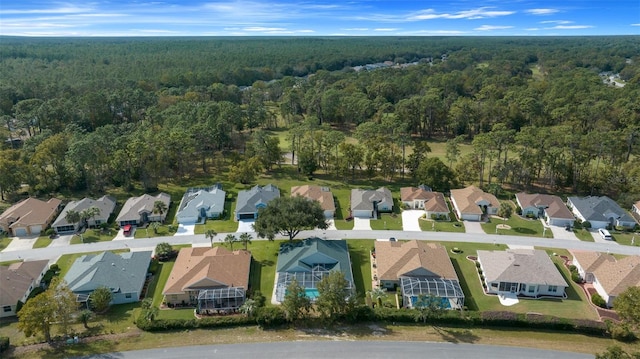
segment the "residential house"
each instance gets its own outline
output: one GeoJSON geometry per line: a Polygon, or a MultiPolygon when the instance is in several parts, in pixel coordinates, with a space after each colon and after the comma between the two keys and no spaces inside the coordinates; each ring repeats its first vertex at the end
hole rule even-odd
{"type": "Polygon", "coordinates": [[[418,187],[402,187],[400,191],[401,193],[401,200],[405,207],[413,209],[424,209],[426,213],[427,218],[431,218],[433,217],[449,219],[449,209],[443,194],[439,192],[432,192],[431,189],[425,186],[420,186],[418,187]]]}
{"type": "Polygon", "coordinates": [[[524,249],[509,249],[505,251],[491,251],[481,250],[477,251],[478,262],[485,278],[486,291],[493,294],[510,293],[520,296],[534,297],[547,296],[563,297],[568,286],[562,275],[546,252],[542,250],[524,249]]]}
{"type": "Polygon", "coordinates": [[[381,187],[375,190],[352,189],[350,202],[351,204],[350,210],[353,217],[364,218],[377,218],[379,212],[393,212],[393,198],[390,190],[384,187],[381,187]]]}
{"type": "Polygon", "coordinates": [[[403,297],[403,302],[406,307],[414,307],[421,296],[440,298],[443,308],[453,308],[458,309],[464,307],[464,295],[457,275],[448,255],[446,248],[440,244],[413,240],[408,242],[386,241],[376,241],[375,246],[374,272],[376,272],[380,287],[388,289],[394,289],[400,287],[403,297]]]}
{"type": "Polygon", "coordinates": [[[207,310],[234,310],[242,306],[245,300],[245,294],[249,287],[249,277],[251,262],[251,253],[243,250],[230,251],[223,247],[219,246],[212,248],[205,247],[185,248],[180,250],[163,291],[165,303],[171,306],[182,305],[197,306],[199,312],[207,310]]]}
{"type": "Polygon", "coordinates": [[[38,260],[34,261],[28,261],[13,263],[7,266],[0,266],[0,306],[2,310],[0,313],[0,318],[6,317],[15,316],[18,302],[25,303],[32,290],[40,285],[41,281],[48,269],[48,260],[38,260]]]}
{"type": "Polygon", "coordinates": [[[52,198],[45,202],[35,198],[30,197],[21,201],[5,210],[0,217],[0,229],[12,236],[21,237],[25,236],[38,235],[46,229],[54,219],[59,210],[61,204],[61,200],[52,198]]]}
{"type": "Polygon", "coordinates": [[[110,289],[113,295],[112,304],[119,304],[137,302],[145,295],[142,291],[147,275],[152,253],[151,251],[116,253],[107,251],[97,254],[87,254],[76,259],[63,279],[74,294],[76,294],[79,302],[87,302],[92,292],[99,287],[106,287],[110,289]]]}
{"type": "Polygon", "coordinates": [[[612,255],[603,253],[586,251],[572,251],[573,260],[572,263],[576,268],[581,277],[586,283],[591,283],[597,292],[605,300],[607,307],[613,307],[615,298],[631,286],[640,286],[640,256],[629,256],[619,259],[612,255]]]}
{"type": "Polygon", "coordinates": [[[547,224],[561,227],[572,226],[575,220],[574,216],[560,197],[554,195],[540,194],[529,194],[522,192],[516,194],[516,200],[518,205],[522,210],[522,216],[531,216],[535,218],[544,218],[547,224]]]}
{"type": "Polygon", "coordinates": [[[481,221],[484,215],[496,215],[500,205],[498,200],[494,195],[487,193],[472,185],[462,189],[451,189],[451,200],[459,219],[464,220],[481,221]]]}
{"type": "Polygon", "coordinates": [[[345,289],[345,296],[352,295],[355,288],[347,244],[345,240],[325,240],[318,238],[310,238],[300,241],[290,241],[281,244],[279,252],[276,270],[275,301],[280,304],[284,299],[287,288],[294,279],[305,291],[306,296],[313,301],[317,298],[318,294],[317,286],[318,282],[332,271],[342,272],[347,282],[345,289]]]}
{"type": "Polygon", "coordinates": [[[640,200],[632,205],[632,214],[635,218],[638,223],[640,223],[640,200]]]}
{"type": "Polygon", "coordinates": [[[151,222],[164,222],[166,218],[171,199],[169,194],[164,193],[160,193],[155,196],[144,194],[142,196],[128,198],[115,221],[122,227],[126,225],[142,225],[151,222]],[[167,209],[166,211],[160,212],[155,211],[155,201],[160,201],[164,203],[167,209]]]}
{"type": "Polygon", "coordinates": [[[606,196],[599,197],[595,196],[587,197],[568,197],[567,204],[579,221],[588,221],[593,229],[606,228],[609,226],[617,226],[629,228],[633,228],[636,224],[635,219],[623,209],[614,201],[610,198],[606,196]]]}
{"type": "Polygon", "coordinates": [[[265,208],[270,201],[281,196],[278,188],[271,184],[267,185],[262,187],[258,185],[249,190],[239,191],[236,205],[235,216],[234,216],[236,220],[249,219],[256,219],[258,216],[258,210],[261,208],[265,208]]]}
{"type": "Polygon", "coordinates": [[[321,207],[323,210],[326,219],[330,219],[334,218],[335,211],[336,207],[335,206],[334,197],[332,193],[328,187],[315,186],[311,185],[305,185],[301,186],[295,186],[291,188],[291,197],[296,196],[302,196],[311,200],[315,200],[319,202],[321,207]]]}
{"type": "Polygon", "coordinates": [[[90,227],[99,225],[103,223],[107,223],[109,218],[116,206],[116,199],[110,196],[103,196],[96,200],[87,198],[77,201],[72,201],[67,204],[52,225],[52,228],[58,233],[69,233],[76,232],[81,227],[81,223],[70,223],[66,220],[67,212],[72,211],[81,212],[93,207],[98,208],[99,213],[92,217],[86,219],[86,223],[82,223],[82,226],[86,225],[90,227]]]}
{"type": "Polygon", "coordinates": [[[181,224],[192,224],[197,223],[207,218],[219,218],[223,216],[226,196],[226,192],[222,190],[222,186],[219,184],[213,186],[204,188],[189,188],[183,196],[176,214],[176,221],[181,224]]]}

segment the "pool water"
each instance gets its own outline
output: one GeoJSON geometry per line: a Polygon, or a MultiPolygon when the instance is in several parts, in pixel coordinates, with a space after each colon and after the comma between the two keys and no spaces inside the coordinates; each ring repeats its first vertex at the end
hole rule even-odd
{"type": "Polygon", "coordinates": [[[318,289],[314,288],[305,288],[305,295],[312,300],[316,299],[319,295],[319,293],[318,289]]]}

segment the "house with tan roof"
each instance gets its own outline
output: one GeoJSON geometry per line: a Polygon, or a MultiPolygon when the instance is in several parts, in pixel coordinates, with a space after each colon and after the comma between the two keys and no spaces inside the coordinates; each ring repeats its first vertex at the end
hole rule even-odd
{"type": "Polygon", "coordinates": [[[18,302],[25,303],[32,290],[40,285],[41,281],[48,269],[48,260],[38,260],[34,261],[28,261],[13,263],[7,266],[0,266],[0,307],[3,309],[0,312],[0,318],[6,317],[15,316],[18,302]]]}
{"type": "Polygon", "coordinates": [[[464,295],[460,285],[458,277],[449,257],[446,248],[439,244],[413,240],[407,242],[385,241],[376,241],[375,246],[374,267],[380,287],[390,289],[401,288],[402,292],[404,305],[408,307],[414,307],[420,296],[440,298],[443,308],[461,309],[464,304],[464,295]]]}
{"type": "Polygon", "coordinates": [[[243,250],[230,251],[221,246],[212,248],[205,247],[185,248],[180,250],[163,291],[164,301],[170,306],[188,305],[197,307],[198,312],[211,311],[223,311],[236,310],[244,303],[249,285],[249,277],[251,261],[251,253],[243,250]]]}
{"type": "Polygon", "coordinates": [[[442,193],[438,192],[433,192],[427,187],[422,185],[418,187],[402,187],[400,191],[401,195],[401,201],[405,207],[413,209],[421,209],[425,210],[427,218],[432,218],[433,216],[449,218],[449,208],[442,193]]]}
{"type": "Polygon", "coordinates": [[[572,262],[585,282],[591,283],[601,297],[605,300],[608,307],[613,307],[615,298],[631,286],[640,286],[640,256],[629,256],[619,259],[612,255],[603,253],[586,251],[572,251],[573,260],[572,262]]]}
{"type": "Polygon", "coordinates": [[[352,188],[350,200],[350,209],[352,217],[376,219],[379,212],[393,212],[393,198],[390,190],[384,187],[381,187],[375,190],[353,189],[352,188]]]}
{"type": "Polygon", "coordinates": [[[500,204],[497,198],[492,194],[484,192],[479,188],[473,185],[462,189],[451,189],[451,201],[458,216],[462,220],[481,221],[484,215],[493,215],[497,214],[500,204]]]}
{"type": "Polygon", "coordinates": [[[309,185],[304,185],[302,186],[295,186],[291,188],[291,197],[296,196],[302,196],[311,200],[315,200],[319,202],[321,207],[324,212],[325,218],[330,219],[334,218],[335,211],[336,207],[335,206],[334,197],[332,193],[328,187],[309,185]]]}
{"type": "Polygon", "coordinates": [[[61,203],[60,199],[52,198],[45,202],[35,198],[30,197],[21,201],[5,210],[0,217],[0,228],[11,236],[24,237],[22,236],[38,235],[46,229],[56,216],[59,210],[61,203]]]}
{"type": "Polygon", "coordinates": [[[169,208],[171,201],[170,195],[162,192],[154,196],[147,194],[143,194],[142,196],[128,198],[115,221],[122,227],[126,225],[141,225],[150,222],[164,222],[166,218],[168,210],[167,210],[162,213],[156,212],[154,209],[156,200],[164,203],[167,209],[169,208]]]}
{"type": "Polygon", "coordinates": [[[638,223],[640,223],[640,201],[638,201],[632,205],[632,209],[631,210],[632,214],[638,223]]]}
{"type": "Polygon", "coordinates": [[[83,226],[97,226],[103,223],[107,223],[110,216],[114,210],[116,205],[116,199],[110,196],[103,196],[97,199],[84,198],[78,201],[70,201],[64,208],[52,225],[52,228],[58,233],[63,233],[76,232],[82,224],[80,223],[70,223],[66,220],[67,212],[72,211],[81,212],[93,207],[98,209],[100,212],[93,217],[86,219],[86,223],[82,223],[83,226]]]}
{"type": "Polygon", "coordinates": [[[562,227],[573,226],[575,219],[572,213],[565,204],[560,197],[554,195],[540,194],[529,194],[522,192],[515,194],[518,206],[522,209],[522,216],[531,216],[535,218],[544,218],[547,224],[562,227]]]}
{"type": "Polygon", "coordinates": [[[495,251],[477,250],[477,259],[485,278],[486,291],[493,294],[510,293],[520,296],[536,297],[547,296],[563,297],[568,286],[564,278],[546,252],[542,250],[520,249],[509,249],[505,251],[495,251]]]}

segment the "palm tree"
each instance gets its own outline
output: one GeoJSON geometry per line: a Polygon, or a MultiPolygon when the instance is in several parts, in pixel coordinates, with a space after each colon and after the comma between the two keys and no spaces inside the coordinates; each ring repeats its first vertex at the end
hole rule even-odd
{"type": "Polygon", "coordinates": [[[149,227],[151,227],[156,235],[158,234],[158,230],[160,227],[160,223],[158,222],[153,222],[149,224],[149,227]]]}
{"type": "Polygon", "coordinates": [[[205,237],[209,239],[210,239],[211,245],[212,248],[213,246],[213,241],[216,235],[217,235],[216,231],[212,229],[209,229],[205,231],[205,237]]]}
{"type": "Polygon", "coordinates": [[[93,206],[88,209],[87,210],[89,217],[90,218],[93,220],[95,228],[97,226],[95,217],[101,214],[101,210],[98,208],[94,206],[93,206]]]}
{"type": "Polygon", "coordinates": [[[93,317],[93,312],[87,309],[80,311],[78,318],[83,325],[85,329],[89,329],[88,323],[93,317]]]}
{"type": "Polygon", "coordinates": [[[383,289],[379,287],[375,287],[377,288],[373,288],[371,291],[367,292],[371,299],[377,303],[378,307],[381,307],[382,305],[383,298],[386,297],[386,290],[383,289]]]}
{"type": "Polygon", "coordinates": [[[256,307],[256,305],[255,300],[251,299],[247,299],[239,309],[241,313],[245,314],[247,317],[251,317],[255,311],[256,307]]]}
{"type": "MultiPolygon", "coordinates": [[[[81,221],[81,214],[77,211],[73,210],[69,210],[65,215],[65,220],[70,224],[74,225],[75,229],[75,225],[81,221]]],[[[83,237],[80,233],[81,240],[83,241],[83,237]]]]}
{"type": "Polygon", "coordinates": [[[244,248],[246,252],[248,248],[248,244],[251,244],[251,240],[253,239],[252,235],[246,232],[244,233],[242,233],[239,237],[239,241],[243,243],[245,248],[244,248]]]}
{"type": "Polygon", "coordinates": [[[233,234],[226,234],[228,235],[224,238],[224,242],[230,245],[230,248],[232,252],[233,250],[233,243],[237,241],[237,239],[235,235],[233,234]]]}
{"type": "Polygon", "coordinates": [[[153,211],[154,214],[158,214],[162,215],[166,212],[168,208],[165,202],[158,200],[154,202],[153,211]]]}

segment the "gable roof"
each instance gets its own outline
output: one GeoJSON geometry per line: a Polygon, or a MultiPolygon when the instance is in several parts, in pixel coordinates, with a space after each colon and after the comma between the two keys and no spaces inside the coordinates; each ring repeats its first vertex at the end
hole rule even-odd
{"type": "MultiPolygon", "coordinates": [[[[143,212],[152,213],[154,208],[154,203],[157,201],[161,201],[165,203],[168,209],[170,205],[170,195],[166,193],[162,192],[154,196],[145,193],[142,196],[129,198],[124,204],[116,220],[117,222],[124,221],[138,220],[143,212]]],[[[162,214],[166,216],[166,213],[162,214]]]]}
{"type": "Polygon", "coordinates": [[[493,251],[477,250],[478,258],[482,265],[487,282],[510,282],[534,284],[554,285],[567,287],[567,284],[563,277],[545,251],[541,250],[519,249],[509,249],[505,251],[493,251]]]}
{"type": "Polygon", "coordinates": [[[144,283],[151,258],[152,251],[130,252],[117,254],[107,251],[99,254],[90,254],[79,257],[73,264],[64,278],[70,289],[75,293],[89,293],[101,286],[105,286],[109,288],[114,292],[128,293],[133,292],[140,292],[144,283]]]}
{"type": "Polygon", "coordinates": [[[423,187],[402,187],[400,191],[401,193],[401,201],[406,202],[410,202],[416,200],[425,200],[424,206],[426,211],[431,212],[449,212],[449,209],[447,205],[443,194],[439,192],[434,192],[427,190],[423,187]]]}
{"type": "Polygon", "coordinates": [[[188,290],[209,289],[224,287],[243,287],[247,289],[248,285],[251,261],[251,252],[237,250],[232,252],[223,247],[219,246],[212,248],[205,247],[185,248],[180,250],[162,294],[179,294],[188,290]]]}
{"type": "Polygon", "coordinates": [[[473,185],[462,189],[453,189],[450,191],[456,205],[460,213],[477,214],[483,214],[482,210],[477,203],[484,200],[490,203],[492,207],[498,208],[500,206],[499,202],[495,196],[489,193],[484,192],[479,188],[473,185]]]}
{"type": "Polygon", "coordinates": [[[255,213],[257,210],[257,206],[261,203],[265,205],[272,200],[280,196],[280,192],[278,188],[271,184],[262,187],[258,185],[249,190],[243,190],[238,193],[236,208],[236,213],[255,213]]]}
{"type": "Polygon", "coordinates": [[[296,195],[305,197],[309,199],[319,201],[321,208],[325,211],[335,211],[336,207],[335,206],[334,198],[332,193],[328,187],[324,187],[311,185],[304,185],[302,186],[295,186],[291,188],[291,195],[292,197],[296,195]]]}
{"type": "Polygon", "coordinates": [[[545,209],[545,213],[551,218],[574,219],[573,215],[567,207],[560,197],[554,195],[540,194],[529,194],[522,192],[516,194],[516,197],[522,208],[530,207],[543,208],[545,209]]]}
{"type": "Polygon", "coordinates": [[[107,220],[115,208],[116,202],[115,198],[108,196],[103,196],[96,200],[91,199],[86,197],[78,201],[72,201],[68,203],[58,216],[52,225],[54,227],[72,225],[65,218],[67,213],[72,210],[79,212],[92,207],[96,207],[100,210],[100,214],[95,217],[98,218],[107,220]]]}
{"type": "Polygon", "coordinates": [[[373,211],[374,207],[373,202],[393,204],[393,200],[392,195],[390,190],[385,187],[381,187],[375,190],[352,189],[351,194],[351,210],[368,210],[373,211]]]}
{"type": "Polygon", "coordinates": [[[422,277],[446,279],[459,280],[448,255],[445,247],[436,243],[429,243],[421,241],[413,240],[406,242],[376,241],[375,245],[376,257],[376,263],[379,279],[393,281],[398,280],[401,276],[412,277],[422,277]]]}
{"type": "Polygon", "coordinates": [[[0,224],[10,228],[23,227],[33,225],[46,224],[48,219],[57,211],[61,203],[60,199],[52,198],[45,202],[35,198],[31,197],[19,202],[5,210],[0,217],[0,224]],[[14,222],[10,225],[8,224],[14,222]]]}
{"type": "Polygon", "coordinates": [[[346,279],[353,283],[353,277],[347,244],[345,240],[325,240],[318,238],[310,238],[300,241],[286,242],[281,244],[279,252],[276,272],[311,272],[314,265],[321,264],[325,266],[328,270],[335,270],[343,272],[346,279]]]}
{"type": "Polygon", "coordinates": [[[609,296],[616,296],[623,292],[630,286],[640,286],[640,256],[629,256],[619,259],[610,254],[606,254],[597,252],[581,251],[573,251],[572,254],[574,258],[587,273],[592,273],[609,296]]]}
{"type": "Polygon", "coordinates": [[[32,284],[48,266],[48,260],[39,260],[35,261],[29,261],[13,263],[8,266],[0,266],[0,306],[13,306],[17,304],[18,300],[21,300],[28,291],[32,284]]]}
{"type": "Polygon", "coordinates": [[[609,218],[612,216],[617,220],[623,222],[635,222],[635,220],[614,201],[610,198],[606,196],[596,197],[598,196],[590,196],[586,197],[569,197],[569,201],[573,204],[574,208],[588,221],[609,222],[609,218]]]}
{"type": "Polygon", "coordinates": [[[200,209],[204,208],[208,211],[220,212],[221,214],[224,210],[224,205],[226,196],[226,192],[222,190],[222,186],[216,185],[211,187],[201,188],[189,188],[183,196],[177,212],[176,217],[200,217],[200,209]]]}

